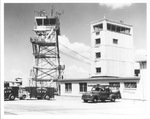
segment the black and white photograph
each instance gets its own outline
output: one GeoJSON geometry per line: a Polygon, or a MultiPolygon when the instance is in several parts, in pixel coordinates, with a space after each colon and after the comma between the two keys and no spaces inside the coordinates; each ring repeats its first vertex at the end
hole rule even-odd
{"type": "Polygon", "coordinates": [[[137,119],[149,119],[150,117],[149,111],[150,107],[150,95],[148,69],[148,39],[149,11],[149,2],[128,1],[118,2],[114,1],[110,2],[108,0],[104,1],[78,1],[74,2],[34,1],[21,1],[14,2],[2,0],[1,5],[1,119],[24,118],[35,118],[39,119],[44,118],[94,118],[137,119]]]}

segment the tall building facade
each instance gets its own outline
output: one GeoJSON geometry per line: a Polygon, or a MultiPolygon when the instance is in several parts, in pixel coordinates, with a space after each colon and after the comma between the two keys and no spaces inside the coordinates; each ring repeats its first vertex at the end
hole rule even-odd
{"type": "Polygon", "coordinates": [[[96,22],[92,22],[91,25],[91,40],[92,54],[92,58],[91,73],[92,77],[133,77],[134,75],[134,57],[133,52],[134,54],[133,45],[133,27],[130,25],[124,24],[122,21],[118,22],[111,21],[105,18],[101,20],[96,22]]]}

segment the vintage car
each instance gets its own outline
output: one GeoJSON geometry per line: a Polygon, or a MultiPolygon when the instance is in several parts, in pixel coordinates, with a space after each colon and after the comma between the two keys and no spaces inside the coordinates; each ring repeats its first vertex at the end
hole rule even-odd
{"type": "Polygon", "coordinates": [[[115,92],[110,89],[109,86],[110,85],[104,85],[106,86],[102,85],[98,85],[94,86],[91,90],[92,91],[89,91],[83,94],[82,96],[82,100],[85,102],[92,101],[92,102],[96,102],[100,100],[100,101],[104,102],[105,100],[109,100],[113,102],[115,102],[115,100],[121,98],[121,95],[119,90],[115,91],[115,92]]]}

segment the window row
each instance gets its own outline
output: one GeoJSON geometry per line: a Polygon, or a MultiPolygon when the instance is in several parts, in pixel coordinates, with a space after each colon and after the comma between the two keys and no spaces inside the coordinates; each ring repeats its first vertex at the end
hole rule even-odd
{"type": "Polygon", "coordinates": [[[120,33],[130,34],[130,28],[123,27],[121,26],[115,25],[108,23],[107,24],[107,30],[108,30],[120,33]]]}
{"type": "MultiPolygon", "coordinates": [[[[130,28],[125,27],[121,26],[108,23],[107,24],[107,30],[120,33],[130,34],[130,28]]],[[[103,30],[103,23],[96,25],[93,26],[94,32],[97,34],[95,35],[99,35],[101,30],[103,30]]]]}
{"type": "MultiPolygon", "coordinates": [[[[79,83],[79,91],[82,92],[86,92],[87,90],[87,83],[79,83]]],[[[72,83],[65,83],[65,92],[72,92],[72,83]]]]}
{"type": "MultiPolygon", "coordinates": [[[[137,83],[135,82],[124,82],[124,88],[133,88],[133,89],[137,88],[137,83]]],[[[109,86],[112,87],[120,88],[120,83],[118,82],[111,82],[110,81],[109,86]]]]}
{"type": "MultiPolygon", "coordinates": [[[[101,43],[101,38],[97,38],[96,40],[95,38],[95,46],[99,46],[101,43]]],[[[112,41],[113,44],[118,44],[118,39],[113,38],[112,41]]]]}
{"type": "MultiPolygon", "coordinates": [[[[129,89],[127,88],[133,89],[137,88],[137,83],[135,82],[124,82],[124,88],[126,88],[129,89]]],[[[87,90],[87,83],[79,83],[79,91],[82,92],[86,92],[87,90]]],[[[112,88],[120,88],[120,82],[109,82],[109,86],[112,88]]],[[[65,92],[72,92],[72,83],[65,83],[65,92]]]]}
{"type": "Polygon", "coordinates": [[[40,26],[44,26],[55,25],[56,23],[56,19],[54,18],[47,18],[45,19],[36,19],[37,25],[40,26]]]}

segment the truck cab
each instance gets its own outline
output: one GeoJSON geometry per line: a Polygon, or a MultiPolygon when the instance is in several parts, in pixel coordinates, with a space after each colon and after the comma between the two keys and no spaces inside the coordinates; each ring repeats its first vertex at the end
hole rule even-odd
{"type": "Polygon", "coordinates": [[[19,87],[5,87],[4,90],[4,99],[7,100],[16,100],[14,99],[18,97],[18,93],[19,87]]]}

